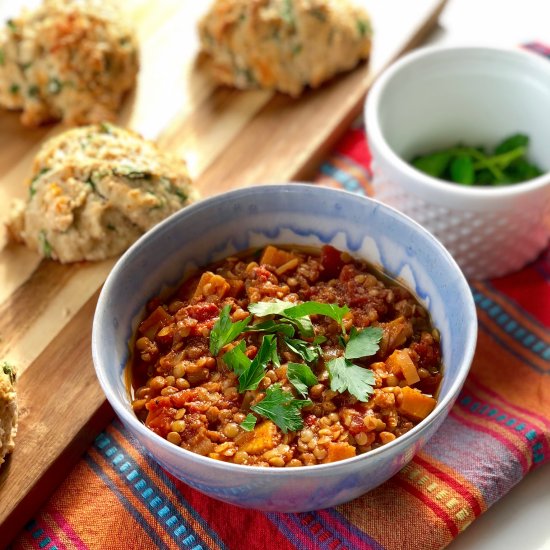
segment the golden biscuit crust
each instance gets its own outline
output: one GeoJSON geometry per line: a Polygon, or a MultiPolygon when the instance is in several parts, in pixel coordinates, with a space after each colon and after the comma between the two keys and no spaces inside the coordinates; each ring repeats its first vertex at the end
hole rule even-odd
{"type": "Polygon", "coordinates": [[[24,125],[32,127],[48,122],[62,120],[69,125],[79,125],[113,119],[125,93],[135,85],[138,68],[137,42],[134,33],[124,20],[115,3],[110,0],[45,0],[37,10],[23,12],[19,17],[8,21],[0,31],[0,107],[22,111],[21,120],[24,125]]]}
{"type": "Polygon", "coordinates": [[[57,260],[63,263],[85,260],[100,260],[120,254],[144,233],[165,218],[197,199],[199,194],[191,184],[185,163],[182,159],[162,153],[155,144],[142,138],[139,134],[105,123],[68,130],[45,143],[35,158],[27,202],[13,209],[14,214],[8,225],[9,233],[45,257],[57,260]]]}
{"type": "Polygon", "coordinates": [[[368,14],[349,0],[215,0],[211,9],[201,21],[199,25],[202,52],[213,75],[221,83],[242,89],[255,88],[273,89],[298,97],[306,87],[317,87],[337,74],[354,68],[361,60],[368,59],[371,49],[371,28],[368,14]]]}

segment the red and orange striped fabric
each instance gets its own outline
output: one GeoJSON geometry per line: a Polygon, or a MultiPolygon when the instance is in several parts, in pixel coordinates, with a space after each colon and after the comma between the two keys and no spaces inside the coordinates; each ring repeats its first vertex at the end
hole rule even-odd
{"type": "MultiPolygon", "coordinates": [[[[205,496],[171,478],[148,457],[117,420],[103,432],[46,505],[14,542],[14,547],[50,550],[180,548],[191,550],[224,549],[377,549],[440,549],[446,545],[531,470],[550,460],[550,248],[535,262],[518,273],[496,280],[471,285],[478,310],[479,326],[478,346],[471,374],[447,421],[427,445],[400,473],[379,488],[354,501],[337,508],[302,514],[277,514],[238,509],[205,496]]],[[[322,167],[317,183],[369,194],[369,158],[363,130],[358,125],[350,130],[331,158],[322,167]]],[[[545,53],[540,44],[530,46],[545,53]]]]}

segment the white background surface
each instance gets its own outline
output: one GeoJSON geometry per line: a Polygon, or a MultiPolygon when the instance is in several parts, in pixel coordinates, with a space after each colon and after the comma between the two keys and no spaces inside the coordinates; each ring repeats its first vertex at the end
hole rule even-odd
{"type": "MultiPolygon", "coordinates": [[[[448,548],[452,550],[550,550],[550,463],[531,474],[458,537],[448,548]]],[[[479,44],[512,45],[537,40],[550,44],[550,0],[450,0],[440,20],[440,27],[431,38],[431,42],[441,44],[479,44]]],[[[0,19],[18,13],[21,3],[32,4],[38,2],[31,0],[0,0],[0,19]]],[[[392,0],[378,0],[388,2],[392,0]]]]}
{"type": "MultiPolygon", "coordinates": [[[[449,546],[449,550],[550,550],[550,463],[531,473],[507,495],[476,521],[449,546]]],[[[465,44],[469,43],[503,45],[508,46],[537,40],[550,45],[550,0],[450,0],[440,19],[440,27],[431,38],[431,43],[444,44],[465,44]]],[[[546,115],[550,125],[550,115],[546,115]]]]}

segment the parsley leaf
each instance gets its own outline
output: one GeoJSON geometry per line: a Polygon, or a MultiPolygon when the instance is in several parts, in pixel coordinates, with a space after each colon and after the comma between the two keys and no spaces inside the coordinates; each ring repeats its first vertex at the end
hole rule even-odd
{"type": "Polygon", "coordinates": [[[308,387],[315,385],[318,381],[316,376],[313,372],[310,367],[304,364],[294,363],[288,363],[287,372],[287,377],[289,381],[300,394],[306,399],[308,395],[308,387]]]}
{"type": "Polygon", "coordinates": [[[375,355],[379,348],[379,343],[383,334],[383,330],[379,327],[368,327],[360,331],[359,331],[353,326],[345,350],[345,359],[353,359],[375,355]]]}
{"type": "Polygon", "coordinates": [[[284,311],[294,306],[290,303],[285,301],[280,300],[276,300],[272,302],[260,302],[249,304],[248,308],[249,312],[260,317],[271,315],[282,315],[284,311]]]}
{"type": "Polygon", "coordinates": [[[375,383],[374,373],[369,369],[358,366],[343,357],[339,357],[328,362],[327,367],[330,376],[331,390],[341,393],[347,391],[361,401],[366,402],[369,400],[369,396],[373,394],[373,387],[375,383]]]}
{"type": "Polygon", "coordinates": [[[307,363],[312,363],[318,360],[322,351],[318,345],[309,343],[302,340],[297,339],[285,338],[284,340],[288,348],[293,352],[298,355],[307,363]]]}
{"type": "Polygon", "coordinates": [[[302,408],[312,405],[311,400],[299,400],[294,398],[292,394],[283,390],[280,384],[274,384],[267,388],[265,398],[255,405],[251,406],[251,410],[273,421],[285,434],[289,431],[294,431],[299,430],[304,426],[301,411],[302,408]]]}
{"type": "Polygon", "coordinates": [[[242,339],[237,346],[223,355],[223,362],[239,376],[243,374],[250,366],[252,362],[245,353],[246,349],[246,342],[242,339]]]}
{"type": "Polygon", "coordinates": [[[255,390],[264,376],[267,364],[272,361],[276,350],[277,343],[276,338],[272,335],[267,335],[263,337],[262,343],[258,351],[256,356],[249,366],[239,377],[239,392],[242,393],[248,390],[255,390]]]}
{"type": "Polygon", "coordinates": [[[341,307],[336,304],[329,304],[313,301],[309,301],[290,308],[290,309],[285,310],[284,315],[289,318],[293,319],[315,314],[330,317],[342,325],[343,317],[350,311],[348,306],[341,307]]]}
{"type": "Polygon", "coordinates": [[[231,306],[227,305],[222,310],[219,317],[212,330],[210,336],[210,351],[214,357],[218,355],[221,348],[230,343],[242,332],[243,332],[251,320],[250,316],[243,320],[232,324],[230,317],[230,312],[231,306]]]}
{"type": "Polygon", "coordinates": [[[253,414],[249,413],[246,417],[244,421],[240,424],[240,427],[246,431],[252,431],[256,425],[257,419],[253,414]]]}
{"type": "Polygon", "coordinates": [[[294,336],[295,332],[295,328],[291,324],[282,322],[279,323],[273,320],[269,320],[264,322],[253,325],[247,328],[247,332],[255,332],[276,333],[280,333],[288,337],[294,336]]]}

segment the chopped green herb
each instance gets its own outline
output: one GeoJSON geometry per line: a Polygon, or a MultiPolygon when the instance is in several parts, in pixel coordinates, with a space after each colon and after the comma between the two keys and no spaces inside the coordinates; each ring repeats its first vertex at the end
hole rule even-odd
{"type": "Polygon", "coordinates": [[[282,11],[281,16],[283,20],[291,26],[295,25],[293,5],[291,0],[284,0],[283,10],[282,11]]]}
{"type": "Polygon", "coordinates": [[[319,20],[319,21],[324,22],[327,20],[326,12],[323,9],[319,8],[311,8],[308,13],[312,16],[319,20]]]}
{"type": "Polygon", "coordinates": [[[28,96],[31,97],[37,97],[39,94],[39,87],[36,85],[30,85],[27,91],[28,96]]]}
{"type": "Polygon", "coordinates": [[[346,345],[344,359],[353,359],[375,355],[379,348],[379,343],[383,335],[383,330],[379,327],[368,327],[360,331],[359,331],[354,327],[352,327],[349,339],[346,345]]]}
{"type": "Polygon", "coordinates": [[[41,176],[51,170],[48,167],[44,167],[40,169],[40,170],[32,179],[29,188],[29,193],[31,198],[36,192],[35,184],[41,176]]]}
{"type": "Polygon", "coordinates": [[[47,88],[48,93],[52,95],[56,95],[59,94],[62,88],[62,83],[56,78],[51,78],[48,83],[47,88]]]}
{"type": "Polygon", "coordinates": [[[287,377],[289,381],[300,394],[306,399],[308,395],[308,387],[315,385],[318,381],[316,376],[313,372],[310,367],[304,364],[295,363],[289,362],[287,368],[287,377]]]}
{"type": "Polygon", "coordinates": [[[284,311],[294,306],[290,303],[285,301],[280,300],[276,300],[272,302],[261,302],[249,304],[248,308],[249,312],[260,317],[271,315],[282,315],[284,311]]]}
{"type": "Polygon", "coordinates": [[[248,370],[252,362],[246,354],[246,342],[242,339],[238,345],[228,352],[223,355],[223,360],[225,364],[239,376],[240,376],[247,370],[248,370]]]}
{"type": "Polygon", "coordinates": [[[15,367],[9,364],[8,362],[4,361],[1,366],[4,373],[5,374],[9,377],[10,381],[12,384],[15,382],[16,376],[15,367]]]}
{"type": "Polygon", "coordinates": [[[305,361],[308,363],[312,363],[316,362],[319,358],[321,354],[321,350],[319,345],[310,343],[302,340],[297,339],[285,338],[284,340],[288,348],[293,352],[301,357],[305,361]]]}
{"type": "Polygon", "coordinates": [[[133,180],[136,179],[151,179],[152,175],[150,172],[141,170],[133,166],[127,165],[121,165],[113,169],[113,174],[133,180]]]}
{"type": "Polygon", "coordinates": [[[322,335],[318,335],[317,337],[316,335],[313,341],[313,344],[318,345],[323,343],[327,341],[327,339],[326,337],[322,335]]]}
{"type": "Polygon", "coordinates": [[[327,369],[329,373],[330,381],[330,386],[332,390],[340,393],[347,391],[361,401],[366,402],[368,401],[373,392],[373,387],[375,383],[374,373],[369,369],[361,367],[342,357],[332,360],[327,363],[327,369]]]}
{"type": "Polygon", "coordinates": [[[515,134],[502,141],[494,150],[492,154],[488,153],[482,148],[477,148],[459,145],[412,159],[411,165],[433,177],[464,185],[476,185],[491,186],[522,182],[537,177],[543,173],[541,169],[527,160],[526,155],[530,137],[524,134],[515,134]]]}
{"type": "Polygon", "coordinates": [[[313,301],[309,301],[290,308],[290,309],[285,310],[284,315],[289,318],[293,319],[300,318],[314,314],[326,316],[331,318],[338,322],[338,324],[342,325],[343,317],[350,311],[348,306],[341,307],[335,304],[329,304],[313,301]]]}
{"type": "Polygon", "coordinates": [[[100,132],[104,134],[107,134],[112,135],[113,133],[113,125],[107,122],[102,122],[100,123],[99,124],[100,132]]]}
{"type": "Polygon", "coordinates": [[[8,19],[6,22],[7,27],[13,32],[17,32],[17,27],[15,23],[12,19],[8,19]]]}
{"type": "Polygon", "coordinates": [[[0,66],[3,66],[5,63],[5,55],[3,50],[1,48],[0,51],[0,66]]]}
{"type": "Polygon", "coordinates": [[[294,336],[295,332],[295,328],[291,324],[282,322],[278,322],[270,320],[263,322],[248,327],[247,331],[250,332],[280,333],[288,337],[294,336]]]}
{"type": "Polygon", "coordinates": [[[255,405],[251,406],[252,411],[273,421],[285,434],[289,431],[296,431],[302,429],[304,425],[300,410],[313,404],[310,400],[299,400],[294,398],[292,394],[283,390],[280,384],[275,384],[268,387],[264,399],[255,405]]]}
{"type": "Polygon", "coordinates": [[[116,227],[112,224],[108,223],[110,224],[107,224],[107,229],[111,231],[116,231],[116,227]]]}
{"type": "Polygon", "coordinates": [[[363,37],[368,36],[371,32],[371,27],[368,21],[360,19],[358,19],[357,22],[357,29],[361,37],[363,37]]]}
{"type": "Polygon", "coordinates": [[[302,44],[297,44],[293,46],[292,50],[292,54],[295,56],[301,53],[303,49],[303,48],[302,44]]]}
{"type": "Polygon", "coordinates": [[[230,314],[231,306],[227,305],[222,309],[219,318],[212,330],[210,336],[210,351],[214,357],[218,355],[221,349],[226,345],[232,342],[239,334],[243,332],[250,322],[252,318],[250,316],[243,320],[235,323],[231,322],[230,314]]]}
{"type": "Polygon", "coordinates": [[[31,62],[21,63],[20,66],[21,70],[24,71],[28,70],[32,65],[32,60],[31,62]]]}
{"type": "Polygon", "coordinates": [[[244,421],[240,424],[241,428],[246,431],[252,431],[256,425],[257,419],[253,414],[249,413],[246,417],[244,421]]]}
{"type": "Polygon", "coordinates": [[[45,230],[41,230],[39,234],[39,241],[44,257],[49,258],[53,257],[52,256],[53,249],[51,245],[46,236],[46,234],[45,230]]]}
{"type": "Polygon", "coordinates": [[[242,393],[248,390],[255,390],[264,376],[267,364],[273,360],[274,353],[276,352],[277,341],[273,335],[267,335],[262,338],[262,343],[254,359],[251,363],[248,369],[243,372],[239,377],[239,392],[242,393]]]}
{"type": "Polygon", "coordinates": [[[12,95],[15,95],[19,93],[20,89],[20,88],[19,84],[13,83],[12,85],[11,83],[9,90],[12,95]]]}

